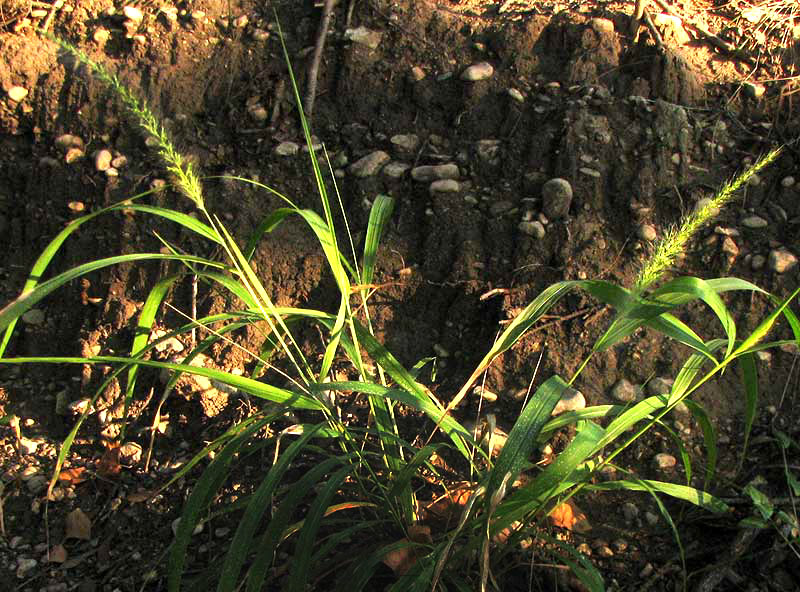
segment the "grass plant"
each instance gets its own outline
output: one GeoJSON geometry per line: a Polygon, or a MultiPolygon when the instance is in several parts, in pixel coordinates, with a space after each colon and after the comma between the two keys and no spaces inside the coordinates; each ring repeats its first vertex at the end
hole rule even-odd
{"type": "MultiPolygon", "coordinates": [[[[334,209],[345,212],[336,187],[332,199],[315,151],[309,148],[309,166],[320,198],[319,211],[301,208],[272,187],[248,181],[283,200],[285,206],[266,216],[250,237],[240,243],[205,205],[200,178],[178,152],[148,107],[96,62],[66,42],[58,42],[112,89],[144,132],[155,139],[174,187],[196,207],[198,218],[146,202],[150,191],[74,220],[44,249],[20,295],[0,310],[0,364],[111,364],[116,368],[94,396],[96,400],[113,378],[124,375],[126,405],[133,397],[140,368],[150,367],[173,373],[161,397],[162,404],[182,373],[203,375],[266,402],[262,408],[199,451],[164,487],[197,470],[200,474],[187,499],[168,561],[168,589],[176,591],[212,577],[220,591],[261,590],[265,581],[290,591],[302,591],[335,573],[334,590],[368,590],[380,564],[391,557],[403,560],[390,590],[485,590],[502,586],[502,573],[524,545],[567,565],[589,591],[604,590],[603,579],[593,565],[570,544],[548,533],[543,518],[558,504],[587,491],[645,491],[654,496],[668,524],[674,524],[661,498],[675,498],[716,513],[728,511],[726,504],[708,491],[714,477],[717,449],[714,427],[693,393],[734,363],[742,369],[746,442],[755,414],[758,397],[754,352],[800,339],[800,323],[789,307],[800,288],[781,301],[741,278],[665,278],[693,235],[747,178],[776,159],[775,150],[723,188],[709,205],[691,214],[658,245],[632,290],[603,280],[562,281],[545,288],[502,332],[464,384],[445,405],[418,378],[427,360],[406,369],[375,336],[370,318],[372,287],[381,239],[391,217],[393,198],[381,195],[372,203],[363,253],[357,254],[348,230],[344,251],[334,224],[334,209]],[[555,375],[542,380],[527,400],[496,459],[451,412],[496,358],[513,347],[566,294],[579,289],[617,310],[614,320],[593,346],[592,355],[618,344],[642,326],[660,333],[692,350],[670,391],[627,405],[598,405],[552,417],[556,404],[579,376],[589,358],[569,380],[555,375]],[[184,270],[160,279],[145,301],[128,355],[81,357],[4,357],[19,316],[62,286],[109,265],[175,260],[184,270]],[[45,279],[51,261],[67,239],[95,217],[124,209],[138,215],[161,216],[221,248],[222,261],[184,254],[176,244],[167,253],[138,253],[97,259],[45,279]],[[249,262],[260,240],[290,217],[298,218],[318,240],[339,293],[336,311],[277,306],[249,262]],[[633,477],[601,482],[593,477],[681,402],[685,402],[703,429],[706,447],[704,489],[693,486],[691,457],[681,454],[687,479],[685,485],[633,477]],[[193,276],[232,294],[239,308],[192,320],[155,341],[148,338],[171,286],[193,276]],[[253,352],[251,373],[243,376],[191,365],[190,360],[239,328],[264,322],[269,327],[263,351],[253,352]],[[185,574],[192,561],[192,533],[198,523],[235,511],[239,523],[223,559],[189,584],[185,574]],[[449,457],[471,483],[453,505],[454,521],[426,530],[420,524],[419,490],[456,498],[450,481],[441,477],[435,457],[449,457]],[[773,311],[748,335],[742,339],[721,295],[731,291],[756,292],[773,301],[773,311]],[[216,507],[219,493],[241,464],[261,450],[271,458],[253,491],[229,507],[216,507]],[[719,319],[720,336],[705,340],[672,313],[699,300],[719,319]],[[186,335],[197,329],[201,339],[181,364],[158,360],[154,346],[174,336],[186,335]],[[558,430],[571,426],[575,436],[553,462],[542,468],[532,463],[536,450],[558,430]],[[327,340],[319,358],[306,356],[296,336],[299,326],[320,326],[327,340]],[[341,397],[352,392],[369,403],[370,421],[357,425],[342,417],[341,397]],[[397,416],[402,408],[426,419],[430,434],[407,433],[397,416]],[[782,315],[789,324],[795,340],[766,341],[767,334],[782,315]],[[346,361],[356,379],[337,381],[331,373],[334,362],[346,361]],[[287,423],[286,411],[297,411],[302,419],[287,423]],[[291,556],[291,563],[278,556],[279,548],[291,556]]],[[[89,406],[62,445],[51,487],[87,414],[89,406]]],[[[300,122],[309,147],[312,133],[300,109],[300,122]]],[[[296,105],[303,105],[289,67],[296,105]]]]}

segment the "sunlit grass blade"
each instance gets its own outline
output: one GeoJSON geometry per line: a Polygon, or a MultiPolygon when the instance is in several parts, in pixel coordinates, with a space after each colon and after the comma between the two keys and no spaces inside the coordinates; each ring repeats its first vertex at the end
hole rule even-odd
{"type": "Polygon", "coordinates": [[[690,399],[685,399],[684,402],[699,425],[703,434],[706,453],[706,466],[703,489],[708,490],[712,484],[715,474],[718,456],[717,437],[715,427],[702,405],[690,399]]]}
{"type": "Polygon", "coordinates": [[[582,410],[565,412],[550,420],[542,427],[536,444],[541,444],[551,437],[555,431],[568,425],[575,424],[582,420],[597,419],[613,417],[618,415],[627,408],[622,405],[600,405],[583,408],[582,410]]]}
{"type": "Polygon", "coordinates": [[[305,518],[295,550],[289,576],[289,580],[287,588],[288,592],[305,592],[307,580],[310,570],[310,563],[316,538],[321,522],[332,499],[345,479],[353,469],[353,466],[345,466],[332,475],[318,494],[311,506],[305,518]]]}
{"type": "Polygon", "coordinates": [[[714,513],[723,513],[729,511],[730,507],[726,503],[710,494],[693,487],[653,480],[617,480],[587,486],[588,490],[603,491],[617,491],[621,490],[640,491],[654,491],[665,494],[677,499],[684,500],[714,513]]]}
{"type": "MultiPolygon", "coordinates": [[[[800,293],[800,286],[798,286],[789,296],[778,305],[776,309],[753,330],[741,343],[731,355],[731,357],[737,357],[748,350],[755,345],[765,337],[779,317],[785,310],[789,310],[788,306],[800,293]]],[[[797,339],[800,346],[800,335],[794,334],[797,339]]]]}
{"type": "Polygon", "coordinates": [[[148,260],[175,260],[196,263],[218,268],[225,268],[222,264],[200,257],[154,253],[136,253],[110,257],[93,261],[79,265],[39,284],[34,288],[23,293],[0,310],[0,330],[5,329],[23,314],[55,290],[73,280],[103,268],[123,263],[130,263],[148,260]]]}
{"type": "Polygon", "coordinates": [[[253,538],[264,514],[270,506],[275,489],[291,464],[322,425],[322,423],[307,430],[284,451],[269,470],[260,484],[250,498],[246,510],[228,547],[217,588],[218,592],[232,591],[236,589],[242,567],[249,553],[253,547],[253,538]]]}
{"type": "Polygon", "coordinates": [[[560,376],[552,376],[539,387],[530,399],[512,428],[490,474],[487,484],[487,500],[497,491],[501,482],[510,474],[510,482],[514,481],[521,470],[527,463],[536,445],[536,441],[543,426],[550,419],[552,412],[568,385],[560,376]]]}
{"type": "Polygon", "coordinates": [[[231,374],[217,369],[149,360],[132,360],[128,358],[108,356],[96,356],[91,358],[69,357],[20,357],[0,359],[0,364],[50,363],[59,364],[85,364],[89,363],[114,364],[134,364],[204,376],[243,391],[253,396],[300,409],[315,410],[319,411],[324,409],[323,405],[315,399],[306,395],[280,388],[242,376],[231,374]]]}
{"type": "Polygon", "coordinates": [[[598,452],[606,446],[612,443],[622,434],[634,425],[645,418],[651,417],[667,405],[668,397],[664,395],[655,395],[647,398],[637,403],[619,415],[606,427],[604,436],[599,443],[596,451],[598,452]]]}
{"type": "Polygon", "coordinates": [[[277,548],[293,514],[301,503],[330,470],[347,461],[347,458],[331,457],[316,464],[312,467],[297,481],[291,486],[286,495],[279,503],[269,522],[265,531],[255,546],[256,555],[248,572],[246,591],[251,592],[259,592],[262,588],[265,577],[274,557],[277,548]]]}
{"type": "Polygon", "coordinates": [[[669,313],[663,313],[655,318],[648,320],[644,324],[649,327],[656,330],[678,342],[682,343],[703,354],[712,361],[717,362],[712,353],[707,347],[703,340],[687,325],[669,313]]]}
{"type": "Polygon", "coordinates": [[[563,452],[527,485],[515,491],[497,507],[491,529],[491,534],[494,535],[508,527],[517,520],[523,520],[527,515],[541,510],[548,500],[552,499],[561,492],[580,482],[588,476],[588,472],[579,470],[580,465],[592,454],[605,434],[605,430],[596,423],[587,421],[581,424],[575,437],[563,452]]]}
{"type": "Polygon", "coordinates": [[[541,292],[509,325],[497,339],[491,348],[476,367],[466,382],[447,406],[448,412],[456,407],[466,395],[472,385],[492,362],[498,356],[510,348],[565,294],[577,286],[581,285],[581,282],[571,281],[564,281],[550,286],[541,292]]]}
{"type": "Polygon", "coordinates": [[[385,227],[393,212],[395,203],[393,198],[383,194],[379,194],[375,199],[371,208],[367,229],[364,249],[363,262],[363,270],[361,276],[361,282],[366,285],[371,284],[373,280],[378,249],[385,227]]]}

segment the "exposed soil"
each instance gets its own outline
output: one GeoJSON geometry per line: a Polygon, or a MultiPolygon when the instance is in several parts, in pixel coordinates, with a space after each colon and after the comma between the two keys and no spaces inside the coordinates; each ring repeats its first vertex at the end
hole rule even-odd
{"type": "MultiPolygon", "coordinates": [[[[447,402],[491,345],[498,330],[545,287],[562,279],[605,278],[630,287],[653,239],[768,148],[785,145],[783,154],[695,239],[678,273],[702,277],[739,276],[783,298],[797,286],[800,214],[799,120],[793,98],[800,61],[800,19],[751,23],[737,3],[683,2],[675,12],[715,33],[737,50],[723,52],[676,18],[653,16],[664,44],[660,48],[644,26],[635,43],[628,31],[632,4],[419,0],[404,4],[373,0],[357,3],[348,23],[348,1],[337,4],[321,69],[312,130],[328,151],[356,245],[363,241],[370,202],[381,192],[395,197],[397,206],[380,253],[373,321],[379,338],[408,367],[427,356],[439,356],[435,394],[447,402]],[[458,183],[435,187],[411,177],[412,166],[456,163],[458,183]],[[542,186],[553,177],[568,180],[574,196],[564,210],[542,198],[542,186]],[[491,63],[493,74],[475,82],[461,79],[466,67],[491,63]],[[360,158],[384,150],[392,162],[367,172],[360,158]],[[359,27],[369,29],[363,38],[343,33],[359,27]]],[[[103,85],[33,29],[44,26],[100,61],[146,100],[204,175],[209,209],[219,214],[236,237],[246,237],[266,214],[283,204],[262,189],[212,177],[225,174],[259,179],[306,207],[319,208],[306,153],[281,154],[302,140],[272,11],[258,2],[207,0],[175,5],[142,2],[142,21],[122,16],[123,5],[101,0],[42,5],[2,1],[0,44],[0,303],[17,296],[38,253],[71,219],[148,189],[166,178],[158,159],[103,85]],[[96,152],[110,150],[114,172],[98,169],[96,152]]],[[[56,449],[75,419],[55,408],[90,396],[104,376],[102,368],[0,365],[0,414],[16,414],[33,446],[22,455],[5,427],[3,530],[0,542],[0,579],[11,590],[159,590],[165,587],[163,555],[193,475],[146,504],[138,493],[156,488],[209,439],[249,412],[246,402],[216,390],[202,394],[190,380],[165,405],[169,431],[157,438],[149,471],[134,457],[120,474],[57,487],[46,513],[41,478],[54,467],[56,449]],[[62,541],[67,514],[78,507],[92,520],[90,541],[66,540],[67,563],[47,563],[47,549],[62,541]]],[[[743,428],[741,381],[733,370],[697,395],[721,433],[719,495],[734,500],[741,515],[712,520],[704,513],[675,511],[687,553],[689,589],[794,590],[800,588],[800,562],[772,531],[742,543],[736,520],[751,513],[740,488],[760,474],[786,498],[780,451],[767,437],[775,426],[796,439],[797,349],[766,353],[758,364],[763,409],[746,463],[736,472],[743,428]],[[708,573],[723,573],[723,582],[712,588],[708,573]]],[[[16,331],[11,355],[82,355],[125,351],[147,292],[168,267],[127,265],[93,275],[50,298],[16,331]]],[[[674,590],[684,585],[676,545],[649,496],[603,494],[578,500],[592,526],[585,545],[613,590],[674,590]]],[[[610,311],[577,293],[562,301],[544,325],[491,366],[485,388],[499,396],[489,407],[504,427],[512,426],[535,366],[540,377],[572,376],[610,320],[610,311]]],[[[334,310],[335,287],[315,238],[299,223],[286,223],[262,241],[253,261],[276,303],[334,310]]],[[[590,405],[613,402],[611,388],[623,378],[636,385],[675,375],[689,351],[651,333],[640,332],[618,347],[594,356],[576,384],[590,405]]],[[[160,249],[162,238],[205,256],[209,246],[151,218],[117,213],[100,218],[71,238],[53,265],[57,272],[99,256],[160,249]]],[[[286,43],[302,83],[321,13],[308,2],[275,2],[286,43]]],[[[686,482],[681,467],[665,473],[652,466],[655,453],[676,451],[664,430],[632,447],[620,463],[641,476],[686,482]]],[[[115,426],[94,415],[69,460],[70,466],[94,466],[115,426]]],[[[220,556],[232,526],[222,517],[201,534],[193,569],[220,556]]],[[[725,298],[744,336],[770,311],[765,298],[725,298]]],[[[155,404],[145,395],[157,377],[144,375],[132,440],[147,449],[155,404]]],[[[683,317],[704,339],[721,334],[715,316],[696,306],[683,317]]],[[[208,364],[247,372],[250,360],[234,347],[211,351],[208,364]]],[[[670,422],[702,460],[702,431],[690,418],[670,422]]],[[[203,313],[224,310],[224,298],[200,291],[199,308],[203,313]]],[[[190,213],[192,204],[168,190],[151,198],[190,213]]],[[[102,398],[107,419],[120,411],[118,386],[102,398]]],[[[191,286],[180,284],[170,301],[186,311],[191,286]]],[[[242,346],[258,348],[258,333],[241,335],[242,346]]],[[[164,328],[181,324],[180,316],[165,310],[164,328]]],[[[474,417],[477,397],[459,411],[474,417]]]]}

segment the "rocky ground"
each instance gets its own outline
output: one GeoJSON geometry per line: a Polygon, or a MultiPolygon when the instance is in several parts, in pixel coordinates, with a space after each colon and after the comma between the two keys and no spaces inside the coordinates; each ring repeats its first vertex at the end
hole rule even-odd
{"type": "MultiPolygon", "coordinates": [[[[327,151],[356,243],[363,239],[369,205],[382,192],[398,203],[380,257],[374,321],[378,335],[405,364],[436,354],[442,398],[462,383],[502,326],[545,287],[561,279],[602,278],[629,285],[654,240],[725,181],[774,146],[786,146],[777,163],[752,180],[734,203],[693,242],[679,272],[702,277],[741,276],[782,297],[797,286],[800,213],[799,119],[793,102],[800,62],[800,18],[783,19],[744,3],[672,3],[673,14],[652,10],[651,26],[630,35],[631,4],[620,2],[508,2],[425,0],[403,3],[370,0],[336,5],[320,71],[312,131],[327,151]]],[[[310,208],[318,205],[271,7],[250,1],[122,4],[101,0],[18,3],[2,0],[0,42],[0,303],[17,295],[37,254],[70,219],[163,183],[166,175],[151,149],[104,87],[52,42],[34,33],[39,26],[75,44],[148,100],[189,158],[209,177],[225,174],[259,179],[310,208]]],[[[149,466],[143,465],[154,408],[145,392],[136,410],[142,423],[119,457],[109,458],[101,436],[119,413],[118,389],[110,389],[68,460],[75,473],[62,481],[47,504],[43,495],[59,443],[104,369],[0,366],[0,409],[21,419],[17,429],[0,427],[4,442],[0,524],[0,580],[15,590],[161,590],[164,586],[163,554],[191,478],[150,501],[142,494],[164,483],[207,439],[249,412],[245,402],[207,385],[186,382],[187,399],[171,399],[149,466]]],[[[86,355],[124,351],[146,292],[165,268],[124,266],[86,279],[26,314],[11,347],[15,355],[86,355]]],[[[751,510],[740,489],[759,476],[779,499],[788,497],[779,449],[769,437],[774,426],[796,438],[797,350],[788,348],[763,354],[759,369],[763,406],[747,463],[737,472],[743,422],[741,382],[731,371],[698,395],[721,433],[720,490],[746,516],[751,510]]],[[[649,497],[603,495],[580,500],[592,528],[582,545],[617,590],[679,590],[681,568],[673,540],[649,497]]],[[[795,590],[800,584],[800,561],[775,533],[743,535],[732,518],[720,521],[682,513],[690,586],[697,589],[795,590]]],[[[512,425],[537,359],[544,374],[572,375],[611,316],[608,310],[577,294],[564,300],[545,325],[491,367],[486,384],[499,425],[512,425]]],[[[577,385],[589,405],[631,400],[673,378],[686,352],[644,332],[592,360],[577,385]]],[[[254,263],[278,304],[333,308],[333,284],[318,246],[301,226],[284,225],[259,246],[254,263]]],[[[101,218],[70,241],[55,263],[60,270],[98,256],[160,248],[154,231],[191,249],[208,249],[151,220],[120,213],[101,218]]],[[[205,181],[209,204],[236,236],[246,236],[265,214],[280,205],[275,197],[249,186],[213,178],[205,181]]],[[[321,12],[309,2],[274,2],[301,83],[307,71],[321,12]]],[[[678,481],[683,477],[670,440],[658,434],[632,449],[623,462],[638,474],[678,481]]],[[[199,557],[211,561],[231,538],[231,526],[222,519],[200,534],[199,557]]],[[[742,335],[769,311],[763,298],[730,299],[742,335]]],[[[248,360],[235,348],[219,348],[206,363],[244,371],[248,360]]],[[[677,416],[671,425],[701,454],[702,433],[690,418],[677,416]]],[[[697,307],[685,317],[706,339],[716,333],[715,321],[697,307]]],[[[213,294],[200,294],[202,310],[220,310],[225,304],[213,294]]],[[[190,212],[177,194],[164,192],[157,199],[190,212]]],[[[171,300],[184,308],[190,287],[180,286],[171,300]]],[[[175,341],[164,355],[179,354],[186,344],[175,341]]],[[[180,322],[167,313],[164,327],[180,322]]]]}

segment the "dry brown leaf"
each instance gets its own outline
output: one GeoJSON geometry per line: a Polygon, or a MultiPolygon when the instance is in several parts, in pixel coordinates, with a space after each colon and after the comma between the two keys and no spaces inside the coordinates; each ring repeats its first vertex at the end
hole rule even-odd
{"type": "Polygon", "coordinates": [[[433,540],[431,534],[431,530],[430,526],[417,523],[414,523],[408,529],[408,538],[412,541],[422,544],[432,544],[433,540]]]}
{"type": "Polygon", "coordinates": [[[77,508],[69,513],[66,518],[65,531],[65,539],[73,538],[81,540],[91,540],[91,521],[80,508],[77,508]]]}
{"type": "Polygon", "coordinates": [[[557,527],[580,533],[585,533],[591,530],[591,526],[584,512],[571,500],[567,501],[557,506],[550,512],[549,517],[553,525],[557,527]]]}
{"type": "Polygon", "coordinates": [[[393,550],[386,554],[383,559],[383,563],[389,567],[395,575],[399,577],[404,575],[417,561],[418,555],[412,543],[406,537],[397,542],[407,542],[408,546],[401,547],[393,550]]]}
{"type": "Polygon", "coordinates": [[[120,451],[118,445],[114,445],[108,448],[97,463],[97,472],[101,477],[110,478],[116,477],[121,472],[121,466],[119,461],[120,451]]]}
{"type": "Polygon", "coordinates": [[[58,479],[61,482],[74,485],[84,482],[89,478],[85,467],[75,467],[62,470],[59,474],[58,479]]]}
{"type": "Polygon", "coordinates": [[[67,560],[68,554],[64,546],[59,544],[60,545],[56,545],[50,550],[48,558],[49,562],[62,564],[67,560]]]}

